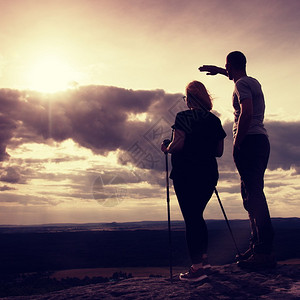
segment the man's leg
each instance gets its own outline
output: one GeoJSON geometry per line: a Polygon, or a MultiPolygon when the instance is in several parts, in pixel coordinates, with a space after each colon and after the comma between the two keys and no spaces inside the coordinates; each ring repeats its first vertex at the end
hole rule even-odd
{"type": "Polygon", "coordinates": [[[245,184],[241,179],[241,193],[243,200],[243,204],[245,209],[248,213],[250,223],[251,233],[250,245],[249,250],[252,250],[248,252],[251,253],[253,249],[254,244],[258,241],[257,230],[254,217],[249,213],[248,204],[248,195],[245,184]]]}
{"type": "Polygon", "coordinates": [[[256,180],[249,179],[248,182],[245,180],[246,184],[246,188],[249,190],[248,195],[247,203],[248,211],[253,233],[252,238],[254,243],[253,248],[254,252],[259,253],[270,254],[272,251],[273,235],[273,229],[270,216],[268,207],[265,196],[263,191],[258,191],[259,187],[259,183],[255,182],[256,180]]]}
{"type": "Polygon", "coordinates": [[[245,139],[239,152],[235,152],[234,156],[236,165],[242,180],[244,207],[248,211],[253,235],[254,246],[253,249],[255,253],[270,254],[272,250],[273,236],[274,235],[267,203],[263,190],[264,186],[264,173],[267,166],[270,148],[267,137],[260,135],[250,136],[249,134],[245,139]]]}

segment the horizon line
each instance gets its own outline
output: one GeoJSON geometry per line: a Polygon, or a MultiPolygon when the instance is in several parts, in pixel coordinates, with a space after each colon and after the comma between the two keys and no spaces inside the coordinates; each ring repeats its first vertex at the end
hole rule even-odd
{"type": "MultiPolygon", "coordinates": [[[[64,223],[52,223],[30,224],[0,224],[0,228],[7,227],[35,227],[42,226],[40,227],[49,226],[71,226],[69,225],[77,226],[98,225],[124,224],[143,223],[160,223],[169,222],[166,220],[161,220],[157,221],[153,220],[145,220],[141,221],[131,221],[119,222],[115,221],[107,222],[92,222],[76,223],[72,222],[64,223]]],[[[272,220],[285,219],[300,219],[300,217],[273,217],[272,220]]],[[[237,218],[239,219],[233,219],[229,220],[229,222],[234,221],[245,221],[249,222],[249,220],[247,219],[241,219],[237,218]]],[[[205,221],[226,221],[223,219],[206,219],[205,221]]],[[[184,224],[184,220],[171,220],[171,223],[179,222],[184,224]]]]}

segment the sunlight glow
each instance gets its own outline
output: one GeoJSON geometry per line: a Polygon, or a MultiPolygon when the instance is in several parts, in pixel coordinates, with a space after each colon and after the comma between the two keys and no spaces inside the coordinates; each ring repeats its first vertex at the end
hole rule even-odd
{"type": "Polygon", "coordinates": [[[128,115],[128,121],[136,121],[145,122],[147,118],[147,113],[141,113],[135,114],[131,113],[129,114],[128,115]]]}
{"type": "Polygon", "coordinates": [[[72,82],[74,82],[74,73],[70,67],[63,59],[58,56],[49,54],[44,56],[39,57],[33,64],[31,69],[27,75],[28,81],[28,87],[34,90],[49,93],[51,93],[66,89],[71,86],[72,82]]]}

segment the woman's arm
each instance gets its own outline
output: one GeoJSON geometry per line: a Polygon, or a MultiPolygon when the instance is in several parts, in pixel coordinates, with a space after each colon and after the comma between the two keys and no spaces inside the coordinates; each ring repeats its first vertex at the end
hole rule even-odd
{"type": "Polygon", "coordinates": [[[223,155],[224,147],[224,139],[220,139],[222,140],[219,140],[217,146],[215,156],[217,157],[221,157],[223,155]]]}
{"type": "Polygon", "coordinates": [[[172,153],[181,151],[183,149],[185,137],[185,132],[181,130],[177,129],[175,129],[173,135],[173,139],[167,148],[163,143],[161,146],[161,150],[166,153],[172,153]]]}

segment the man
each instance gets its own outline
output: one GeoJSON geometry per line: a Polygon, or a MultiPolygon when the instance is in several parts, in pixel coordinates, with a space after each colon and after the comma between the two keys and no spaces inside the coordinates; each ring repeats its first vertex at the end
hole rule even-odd
{"type": "Polygon", "coordinates": [[[264,175],[268,162],[270,150],[270,146],[266,130],[263,125],[265,106],[264,96],[259,82],[254,78],[247,76],[246,69],[246,58],[244,54],[238,51],[234,51],[227,55],[225,69],[216,66],[204,65],[198,69],[202,72],[208,72],[207,75],[212,75],[221,74],[226,76],[235,83],[233,98],[234,115],[233,136],[234,140],[233,145],[233,153],[234,161],[240,175],[241,181],[241,191],[244,207],[248,211],[252,234],[249,249],[243,254],[237,257],[238,265],[242,267],[273,267],[277,264],[271,253],[274,235],[268,207],[263,190],[264,186],[264,175]]]}

